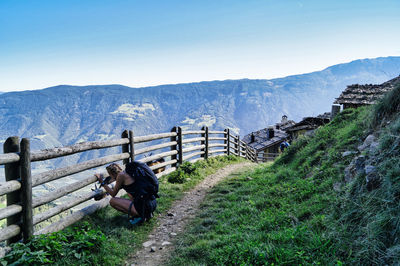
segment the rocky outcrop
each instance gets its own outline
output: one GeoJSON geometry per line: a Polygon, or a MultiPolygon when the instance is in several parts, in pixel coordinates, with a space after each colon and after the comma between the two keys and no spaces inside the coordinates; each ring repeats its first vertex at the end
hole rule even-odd
{"type": "Polygon", "coordinates": [[[348,167],[345,168],[345,182],[348,183],[357,175],[361,175],[365,176],[366,188],[370,191],[380,186],[380,179],[375,165],[377,160],[376,155],[379,151],[379,143],[376,137],[371,133],[358,148],[358,151],[347,151],[341,154],[344,157],[356,154],[361,153],[361,155],[356,156],[351,162],[348,167]]]}

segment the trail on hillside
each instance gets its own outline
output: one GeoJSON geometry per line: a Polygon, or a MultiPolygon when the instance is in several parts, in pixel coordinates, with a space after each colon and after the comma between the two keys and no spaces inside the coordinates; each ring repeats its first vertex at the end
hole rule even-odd
{"type": "Polygon", "coordinates": [[[152,231],[148,238],[143,244],[142,248],[137,251],[132,257],[128,259],[126,265],[133,265],[137,266],[146,265],[161,265],[168,260],[169,256],[174,249],[174,239],[183,232],[185,227],[190,220],[193,219],[198,210],[200,205],[209,189],[216,185],[220,181],[233,173],[241,171],[249,167],[254,165],[254,163],[247,162],[237,164],[229,165],[219,170],[215,173],[207,177],[193,189],[185,193],[186,195],[180,200],[174,203],[174,204],[169,211],[159,218],[159,226],[152,231]]]}

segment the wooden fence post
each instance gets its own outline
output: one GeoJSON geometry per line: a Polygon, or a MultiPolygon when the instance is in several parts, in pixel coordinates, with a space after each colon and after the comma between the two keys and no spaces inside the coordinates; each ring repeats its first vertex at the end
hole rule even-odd
{"type": "Polygon", "coordinates": [[[258,154],[256,150],[257,149],[253,149],[253,154],[255,159],[254,159],[257,164],[258,162],[258,154]]]}
{"type": "Polygon", "coordinates": [[[21,147],[20,160],[21,186],[22,206],[22,223],[23,241],[26,243],[33,235],[33,221],[32,198],[32,179],[31,172],[30,149],[30,140],[24,137],[21,141],[20,149],[21,147]]]}
{"type": "Polygon", "coordinates": [[[231,144],[230,135],[230,129],[225,129],[227,137],[227,142],[226,140],[227,146],[227,154],[229,157],[230,153],[230,142],[231,144]]]}
{"type": "Polygon", "coordinates": [[[253,157],[249,146],[248,147],[246,143],[245,145],[248,158],[248,160],[253,161],[253,157]]]}
{"type": "Polygon", "coordinates": [[[205,149],[206,143],[206,127],[204,126],[200,129],[205,132],[203,133],[201,133],[201,137],[205,139],[201,141],[200,140],[200,145],[205,145],[203,146],[205,147],[200,150],[204,153],[203,154],[199,156],[202,157],[204,159],[206,159],[207,155],[206,154],[206,147],[205,149]]]}
{"type": "MultiPolygon", "coordinates": [[[[201,145],[205,145],[205,133],[202,133],[201,136],[203,139],[204,137],[204,141],[201,141],[201,145]]],[[[201,151],[204,152],[202,155],[199,156],[202,157],[204,160],[206,156],[205,153],[205,148],[202,148],[201,151]]],[[[203,131],[205,131],[205,127],[206,128],[204,125],[201,129],[203,131]]]]}
{"type": "Polygon", "coordinates": [[[250,146],[247,146],[249,157],[250,160],[253,161],[255,160],[254,157],[253,151],[252,151],[250,146]]]}
{"type": "Polygon", "coordinates": [[[208,138],[208,127],[203,126],[201,129],[202,131],[206,131],[205,132],[201,134],[202,135],[200,136],[204,138],[204,141],[201,141],[201,145],[205,145],[205,148],[201,149],[202,152],[204,152],[201,156],[202,158],[207,159],[208,157],[208,151],[209,153],[208,147],[209,143],[208,138]]]}
{"type": "Polygon", "coordinates": [[[237,153],[239,157],[243,157],[241,155],[241,151],[239,140],[240,139],[239,136],[236,136],[235,142],[235,146],[234,144],[237,153]]]}
{"type": "Polygon", "coordinates": [[[203,158],[208,159],[209,149],[209,128],[207,127],[205,127],[205,157],[203,158]]]}
{"type": "Polygon", "coordinates": [[[183,163],[183,151],[182,138],[183,134],[182,136],[182,131],[181,127],[178,127],[178,136],[177,134],[178,142],[177,140],[178,144],[178,166],[182,165],[183,163]]]}
{"type": "MultiPolygon", "coordinates": [[[[128,144],[124,144],[120,147],[122,147],[122,153],[129,153],[129,142],[128,144]]],[[[124,130],[121,135],[121,138],[129,138],[129,135],[128,130],[124,130]]],[[[129,163],[129,158],[125,159],[124,158],[123,163],[124,165],[128,163],[129,163]]]]}
{"type": "Polygon", "coordinates": [[[249,145],[249,149],[252,159],[253,162],[257,162],[257,159],[254,151],[249,145]]]}
{"type": "MultiPolygon", "coordinates": [[[[5,168],[5,177],[6,181],[10,181],[19,179],[20,175],[20,165],[18,161],[14,163],[6,164],[4,168],[5,168]]],[[[19,137],[14,136],[8,138],[5,142],[3,146],[4,153],[9,153],[20,152],[19,137]]],[[[7,206],[15,204],[20,204],[21,200],[20,194],[20,190],[19,190],[6,194],[7,202],[7,206]]],[[[22,215],[23,214],[19,213],[7,218],[7,226],[14,225],[12,224],[22,225],[22,215]]],[[[18,242],[23,236],[20,234],[16,236],[7,240],[8,245],[12,243],[18,242]]]]}
{"type": "Polygon", "coordinates": [[[130,158],[131,162],[133,162],[135,158],[134,149],[134,135],[133,131],[130,130],[129,133],[129,146],[130,158]]]}
{"type": "MultiPolygon", "coordinates": [[[[172,136],[174,137],[170,137],[170,141],[172,142],[177,141],[177,136],[172,136]]],[[[176,151],[177,149],[177,145],[174,145],[170,147],[171,151],[176,151]]],[[[171,155],[171,160],[175,160],[177,159],[177,155],[175,154],[173,155],[171,155]]],[[[176,134],[177,130],[177,127],[173,127],[171,130],[171,132],[175,132],[176,134]]],[[[177,167],[177,166],[176,162],[175,164],[172,164],[171,167],[177,167]]]]}

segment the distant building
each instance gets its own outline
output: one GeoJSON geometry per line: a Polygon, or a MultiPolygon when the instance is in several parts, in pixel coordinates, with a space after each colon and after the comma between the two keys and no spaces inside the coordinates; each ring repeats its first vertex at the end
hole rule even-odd
{"type": "Polygon", "coordinates": [[[288,120],[288,118],[285,114],[282,118],[281,122],[276,124],[276,125],[253,132],[245,136],[242,140],[257,151],[257,154],[262,154],[266,160],[270,159],[274,159],[279,153],[279,147],[282,142],[286,140],[290,136],[284,131],[289,127],[296,123],[292,120],[288,120]]]}
{"type": "Polygon", "coordinates": [[[347,86],[347,87],[336,100],[334,103],[337,104],[343,105],[343,109],[352,108],[356,108],[361,106],[374,104],[380,99],[388,92],[392,90],[396,85],[396,84],[400,84],[400,76],[379,85],[368,84],[364,85],[355,84],[347,86]]]}
{"type": "Polygon", "coordinates": [[[284,131],[288,128],[294,125],[295,123],[295,121],[291,120],[290,121],[286,115],[283,115],[281,121],[281,122],[275,124],[275,128],[278,130],[282,130],[284,131]]]}
{"type": "Polygon", "coordinates": [[[312,133],[317,128],[330,122],[331,113],[327,112],[316,117],[306,117],[302,120],[299,122],[285,129],[286,133],[288,134],[290,139],[295,139],[299,137],[301,135],[306,135],[312,133]]]}

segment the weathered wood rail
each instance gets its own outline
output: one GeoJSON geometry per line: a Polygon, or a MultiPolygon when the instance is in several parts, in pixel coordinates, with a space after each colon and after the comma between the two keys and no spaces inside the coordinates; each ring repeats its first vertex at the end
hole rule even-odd
{"type": "Polygon", "coordinates": [[[281,153],[270,153],[258,152],[256,157],[255,158],[257,162],[263,162],[272,161],[276,159],[280,154],[281,153]]]}
{"type": "Polygon", "coordinates": [[[0,183],[0,196],[7,195],[7,206],[0,209],[0,220],[7,219],[7,227],[0,229],[0,241],[7,241],[8,244],[20,241],[26,241],[35,234],[41,234],[57,231],[62,229],[103,207],[107,206],[109,198],[105,198],[71,214],[35,232],[34,226],[93,198],[104,191],[92,191],[86,187],[96,182],[96,177],[90,176],[48,192],[44,195],[32,197],[32,188],[40,185],[114,162],[121,161],[125,164],[134,160],[136,156],[152,152],[153,155],[142,158],[138,161],[149,162],[163,158],[164,162],[151,166],[151,170],[164,169],[157,177],[170,173],[185,161],[195,161],[219,155],[236,155],[257,162],[259,157],[253,149],[240,140],[239,136],[232,135],[229,129],[222,131],[213,131],[204,126],[201,130],[184,131],[179,127],[174,127],[171,132],[141,136],[134,136],[133,132],[125,130],[119,139],[104,141],[91,141],[68,146],[37,151],[30,151],[30,141],[25,138],[20,141],[18,137],[9,137],[4,144],[4,154],[0,154],[0,165],[4,165],[6,181],[0,183]],[[78,153],[95,150],[112,148],[121,147],[120,153],[89,160],[76,164],[31,175],[31,163],[69,156],[78,153]],[[33,209],[70,195],[79,190],[83,192],[62,203],[37,214],[33,214],[33,209]],[[136,144],[141,144],[141,148],[136,148],[136,144]]]}

